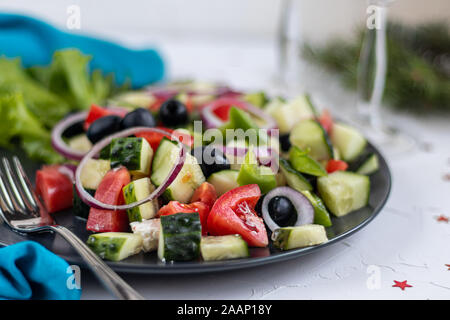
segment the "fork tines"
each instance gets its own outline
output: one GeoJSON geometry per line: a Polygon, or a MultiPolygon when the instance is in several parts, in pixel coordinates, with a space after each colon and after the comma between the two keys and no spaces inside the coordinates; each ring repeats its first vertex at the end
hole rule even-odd
{"type": "Polygon", "coordinates": [[[2,157],[3,171],[0,167],[0,207],[3,212],[28,214],[35,214],[40,211],[37,203],[38,199],[33,190],[31,183],[26,175],[24,170],[18,158],[15,155],[12,160],[13,162],[14,172],[12,169],[9,161],[6,157],[2,157]]]}

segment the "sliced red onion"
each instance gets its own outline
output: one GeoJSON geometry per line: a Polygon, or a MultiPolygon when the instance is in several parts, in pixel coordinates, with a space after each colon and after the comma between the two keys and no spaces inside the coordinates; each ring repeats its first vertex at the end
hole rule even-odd
{"type": "Polygon", "coordinates": [[[225,122],[214,114],[214,110],[219,107],[225,105],[230,105],[235,106],[244,110],[263,120],[266,124],[261,129],[273,129],[277,127],[275,120],[271,117],[265,112],[261,109],[251,104],[238,99],[234,97],[222,97],[212,102],[203,108],[201,111],[202,120],[204,121],[206,128],[216,128],[222,126],[225,122]]]}
{"type": "Polygon", "coordinates": [[[304,195],[297,191],[289,187],[278,187],[268,192],[264,198],[262,205],[262,215],[265,222],[269,228],[272,232],[280,228],[273,220],[269,214],[268,205],[271,199],[277,196],[285,197],[289,199],[295,208],[297,213],[297,220],[293,226],[298,226],[306,224],[312,224],[314,220],[314,208],[311,203],[304,195]]]}
{"type": "Polygon", "coordinates": [[[70,178],[73,184],[75,181],[75,174],[77,166],[73,164],[63,164],[58,167],[58,171],[70,178]]]}
{"type": "Polygon", "coordinates": [[[75,187],[82,201],[94,208],[110,210],[127,210],[148,202],[162,195],[168,186],[176,179],[184,164],[186,156],[186,152],[182,144],[175,135],[170,138],[179,144],[180,151],[175,165],[171,170],[166,178],[161,185],[156,188],[150,195],[143,199],[133,203],[124,205],[113,205],[102,202],[93,197],[83,188],[80,177],[83,168],[85,164],[111,142],[112,139],[130,136],[138,132],[154,132],[167,135],[166,131],[157,128],[141,127],[136,127],[121,131],[104,138],[94,145],[90,151],[84,156],[77,168],[75,175],[75,187]]]}
{"type": "Polygon", "coordinates": [[[66,158],[79,161],[84,157],[85,153],[80,151],[73,150],[66,144],[62,138],[62,135],[67,128],[77,123],[85,120],[87,115],[86,111],[81,112],[69,115],[62,120],[52,129],[51,138],[51,142],[54,149],[59,153],[66,158]]]}
{"type": "MultiPolygon", "coordinates": [[[[77,123],[85,121],[88,114],[87,110],[69,115],[56,124],[52,130],[51,137],[51,142],[54,149],[63,156],[68,159],[79,161],[84,157],[86,153],[79,151],[71,149],[65,142],[62,138],[62,134],[66,131],[66,129],[77,123]]],[[[123,117],[128,111],[128,110],[121,107],[111,106],[106,108],[109,109],[116,114],[123,117]]]]}

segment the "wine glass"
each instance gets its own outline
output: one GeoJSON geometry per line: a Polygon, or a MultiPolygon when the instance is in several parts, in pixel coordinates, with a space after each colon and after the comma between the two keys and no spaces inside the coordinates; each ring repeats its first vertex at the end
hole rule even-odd
{"type": "Polygon", "coordinates": [[[372,142],[378,146],[388,155],[396,155],[403,154],[412,149],[416,145],[415,140],[411,136],[400,130],[386,123],[382,117],[380,109],[386,80],[387,68],[387,46],[386,35],[387,23],[386,19],[387,15],[387,6],[390,1],[380,0],[371,0],[368,3],[372,11],[375,15],[372,20],[367,22],[367,27],[365,32],[358,65],[357,76],[357,122],[359,127],[372,142]]]}

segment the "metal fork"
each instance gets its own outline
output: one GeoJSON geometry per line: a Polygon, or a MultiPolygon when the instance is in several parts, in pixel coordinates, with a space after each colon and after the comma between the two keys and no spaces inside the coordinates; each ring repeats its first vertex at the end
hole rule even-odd
{"type": "Polygon", "coordinates": [[[130,300],[144,300],[144,298],[132,288],[117,274],[82,241],[73,233],[68,229],[63,226],[55,224],[53,219],[42,204],[39,198],[35,193],[29,180],[18,158],[14,156],[13,161],[14,173],[7,158],[2,158],[4,173],[0,168],[0,215],[8,226],[14,231],[23,234],[43,232],[55,232],[61,236],[73,246],[93,272],[105,286],[108,289],[119,299],[130,300]]]}

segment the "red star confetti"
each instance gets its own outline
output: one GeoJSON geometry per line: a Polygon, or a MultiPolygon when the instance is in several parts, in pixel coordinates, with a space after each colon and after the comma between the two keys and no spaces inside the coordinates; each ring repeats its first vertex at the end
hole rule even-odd
{"type": "Polygon", "coordinates": [[[445,264],[446,268],[447,266],[449,271],[450,269],[450,264],[445,264]]]}
{"type": "Polygon", "coordinates": [[[444,215],[439,215],[441,216],[436,217],[436,220],[439,222],[443,222],[447,223],[449,222],[449,218],[448,217],[444,215]]]}
{"type": "Polygon", "coordinates": [[[405,290],[406,287],[414,287],[411,285],[407,284],[407,280],[401,282],[399,281],[395,281],[394,279],[394,283],[396,284],[392,285],[392,287],[397,287],[401,288],[402,291],[405,290]]]}

